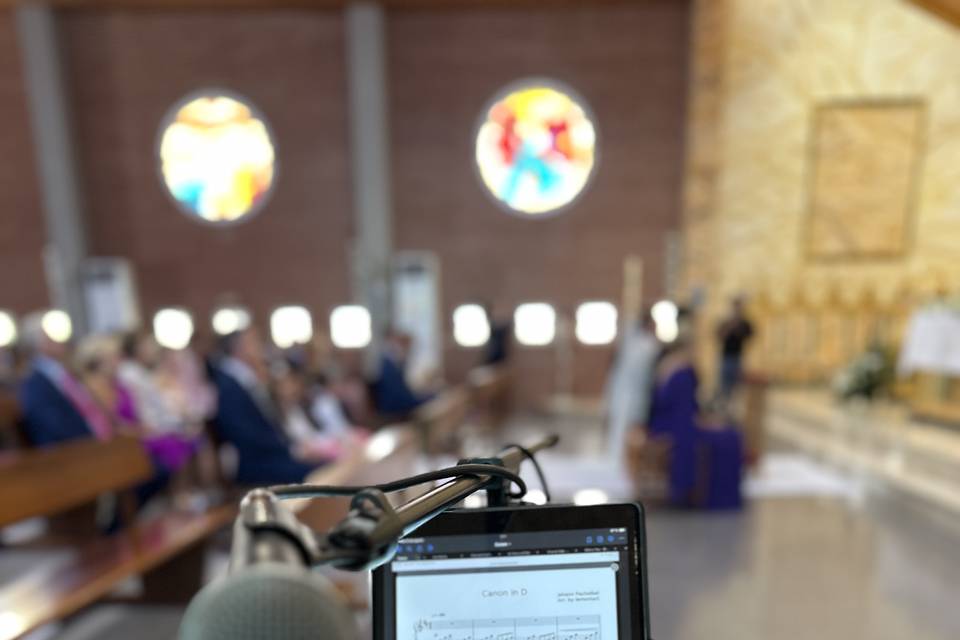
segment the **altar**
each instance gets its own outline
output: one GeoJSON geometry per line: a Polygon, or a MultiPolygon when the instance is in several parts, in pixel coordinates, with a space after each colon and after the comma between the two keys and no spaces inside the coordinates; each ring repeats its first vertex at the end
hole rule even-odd
{"type": "Polygon", "coordinates": [[[766,431],[774,443],[779,442],[798,448],[825,462],[863,480],[866,484],[903,492],[930,505],[960,513],[960,431],[915,419],[907,404],[887,400],[839,402],[826,390],[780,389],[769,391],[766,431]]]}

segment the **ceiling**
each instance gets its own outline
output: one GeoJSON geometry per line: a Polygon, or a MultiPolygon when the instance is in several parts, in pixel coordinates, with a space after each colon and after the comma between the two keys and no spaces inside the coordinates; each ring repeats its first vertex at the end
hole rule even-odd
{"type": "Polygon", "coordinates": [[[960,27],[960,0],[909,0],[914,4],[919,6],[939,16],[949,22],[960,27]]]}

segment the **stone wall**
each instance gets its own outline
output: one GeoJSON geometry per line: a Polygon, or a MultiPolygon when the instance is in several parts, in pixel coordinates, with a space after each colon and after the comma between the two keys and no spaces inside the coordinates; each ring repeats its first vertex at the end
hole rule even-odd
{"type": "MultiPolygon", "coordinates": [[[[817,307],[832,296],[845,305],[884,304],[894,301],[928,299],[938,290],[957,291],[960,287],[960,100],[956,71],[960,53],[960,31],[931,14],[901,0],[794,0],[725,0],[719,127],[709,140],[716,158],[716,190],[703,212],[687,201],[686,292],[701,288],[707,292],[704,328],[721,315],[728,297],[741,291],[761,297],[766,303],[782,306],[797,298],[817,307]],[[862,256],[855,251],[823,261],[807,249],[816,154],[812,153],[817,110],[831,104],[877,105],[915,104],[924,112],[919,134],[913,141],[918,166],[904,210],[905,226],[885,225],[865,211],[849,233],[868,230],[875,244],[884,233],[906,234],[906,238],[887,238],[886,245],[902,245],[902,250],[882,256],[862,256]]],[[[862,181],[896,199],[902,192],[902,181],[878,181],[865,162],[853,165],[848,184],[832,184],[833,188],[849,188],[862,181]]],[[[693,96],[714,91],[714,79],[697,76],[693,96]]],[[[702,179],[688,166],[687,187],[702,179]]],[[[698,10],[719,10],[716,3],[701,3],[698,10]]],[[[703,49],[702,39],[718,37],[708,30],[694,50],[703,49]]],[[[705,116],[693,109],[694,118],[705,116]]]]}

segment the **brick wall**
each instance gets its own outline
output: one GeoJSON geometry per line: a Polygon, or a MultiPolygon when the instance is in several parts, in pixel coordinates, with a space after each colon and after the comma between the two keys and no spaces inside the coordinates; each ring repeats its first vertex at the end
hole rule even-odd
{"type": "Polygon", "coordinates": [[[351,234],[342,21],[339,14],[322,12],[176,12],[79,11],[62,13],[61,28],[76,121],[81,170],[90,219],[91,250],[98,255],[129,257],[135,266],[143,309],[149,316],[161,305],[184,305],[196,313],[206,329],[211,310],[226,293],[252,308],[263,325],[272,307],[296,302],[308,306],[323,323],[331,306],[348,300],[348,241],[351,234]],[[159,124],[171,106],[186,94],[205,87],[224,87],[245,96],[263,111],[274,133],[279,170],[272,196],[259,215],[248,222],[225,229],[201,225],[179,212],[163,189],[154,157],[159,124]]]}
{"type": "MultiPolygon", "coordinates": [[[[448,375],[458,380],[478,354],[453,346],[448,319],[455,305],[474,300],[496,301],[511,307],[522,301],[545,300],[570,320],[578,302],[595,299],[621,300],[624,257],[642,255],[647,297],[663,293],[665,236],[679,227],[688,32],[688,6],[681,1],[552,8],[390,11],[387,18],[396,248],[433,251],[440,258],[448,375]],[[521,76],[550,76],[571,85],[586,98],[596,117],[601,143],[598,171],[587,193],[566,214],[539,222],[514,218],[500,210],[483,191],[473,167],[473,133],[481,109],[497,90],[521,76]]],[[[270,309],[284,303],[306,303],[324,325],[330,307],[349,299],[349,246],[352,233],[343,26],[340,13],[301,11],[161,11],[66,10],[59,17],[89,219],[91,248],[96,255],[129,257],[135,267],[143,309],[148,317],[161,305],[183,305],[193,310],[205,328],[211,309],[227,294],[252,308],[263,324],[270,309]],[[154,157],[159,125],[167,110],[184,95],[204,86],[225,87],[248,97],[265,113],[277,139],[279,172],[273,196],[257,218],[229,229],[213,229],[179,213],[161,186],[154,157]]],[[[525,398],[553,390],[558,358],[554,349],[519,349],[517,362],[525,398]]],[[[573,346],[575,392],[599,391],[612,349],[573,346]]],[[[19,95],[15,49],[4,22],[0,22],[0,69],[5,70],[0,90],[19,95]]],[[[31,158],[9,181],[19,189],[15,209],[39,212],[31,158]]],[[[25,124],[4,132],[0,143],[21,154],[31,148],[25,124]]],[[[36,245],[22,251],[36,266],[21,270],[39,274],[39,231],[36,245]]],[[[31,285],[23,289],[35,297],[43,286],[31,285]]],[[[24,119],[22,98],[13,118],[24,119]]]]}
{"type": "MultiPolygon", "coordinates": [[[[494,300],[512,306],[521,301],[542,300],[551,302],[570,319],[578,302],[591,299],[620,300],[624,257],[638,253],[645,261],[644,289],[648,296],[662,294],[665,233],[679,226],[685,101],[688,18],[686,3],[639,3],[633,6],[593,7],[545,10],[484,10],[392,13],[389,22],[390,91],[397,247],[434,251],[442,264],[443,313],[446,324],[448,373],[457,378],[477,355],[456,347],[451,340],[450,314],[457,305],[472,300],[494,300]],[[474,128],[485,104],[501,87],[523,76],[548,76],[567,83],[585,97],[595,113],[601,143],[598,170],[588,192],[565,214],[545,220],[523,220],[502,212],[483,191],[473,165],[474,128]]],[[[528,398],[552,389],[558,355],[551,349],[518,349],[521,386],[528,398]]],[[[596,392],[601,388],[611,349],[574,347],[575,391],[596,392]]]]}

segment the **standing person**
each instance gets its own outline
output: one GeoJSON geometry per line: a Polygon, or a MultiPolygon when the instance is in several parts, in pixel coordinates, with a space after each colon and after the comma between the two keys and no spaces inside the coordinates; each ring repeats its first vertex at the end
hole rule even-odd
{"type": "Polygon", "coordinates": [[[492,304],[487,304],[484,308],[486,313],[490,332],[487,342],[484,348],[483,365],[505,364],[508,360],[510,353],[510,338],[512,330],[512,320],[498,313],[492,304]]]}
{"type": "Polygon", "coordinates": [[[730,314],[717,328],[717,337],[720,344],[719,390],[718,397],[722,404],[728,402],[741,381],[743,356],[744,349],[754,333],[753,328],[745,313],[745,301],[740,295],[732,299],[730,314]]]}
{"type": "Polygon", "coordinates": [[[634,426],[646,424],[650,409],[655,367],[662,346],[655,334],[655,324],[650,313],[646,312],[624,336],[612,366],[605,390],[608,430],[608,453],[614,460],[621,461],[624,450],[624,440],[629,429],[634,426]]]}

